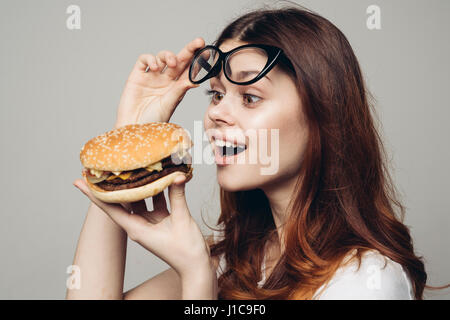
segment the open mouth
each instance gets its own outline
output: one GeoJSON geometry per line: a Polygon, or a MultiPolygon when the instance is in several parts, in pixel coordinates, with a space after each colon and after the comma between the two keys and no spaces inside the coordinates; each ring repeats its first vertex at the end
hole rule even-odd
{"type": "Polygon", "coordinates": [[[219,155],[223,157],[236,155],[246,150],[247,149],[247,145],[243,144],[238,145],[236,144],[231,143],[231,142],[218,139],[214,139],[214,143],[216,147],[216,151],[220,154],[219,155]]]}
{"type": "Polygon", "coordinates": [[[247,147],[245,146],[243,147],[220,147],[218,148],[220,156],[227,156],[236,155],[246,150],[247,147]]]}

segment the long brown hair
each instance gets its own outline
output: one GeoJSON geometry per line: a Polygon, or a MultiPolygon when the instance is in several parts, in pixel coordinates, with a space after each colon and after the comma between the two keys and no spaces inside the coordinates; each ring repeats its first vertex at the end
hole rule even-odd
{"type": "Polygon", "coordinates": [[[421,258],[415,255],[409,229],[402,223],[405,209],[397,198],[395,189],[389,173],[383,144],[372,117],[373,106],[367,101],[372,98],[366,88],[357,59],[345,35],[328,20],[309,10],[289,6],[281,9],[259,9],[243,15],[228,25],[213,44],[219,46],[228,39],[273,45],[282,48],[287,58],[281,61],[280,68],[289,75],[296,84],[309,128],[309,139],[297,184],[289,208],[289,216],[283,230],[285,235],[284,252],[261,289],[256,284],[261,278],[261,268],[266,243],[277,234],[268,199],[261,189],[235,192],[220,191],[221,212],[218,222],[225,238],[211,246],[211,256],[225,255],[227,269],[219,278],[219,299],[311,299],[316,291],[333,276],[346,254],[355,249],[360,263],[363,251],[374,249],[402,265],[410,278],[416,299],[422,299],[427,277],[421,258]]]}

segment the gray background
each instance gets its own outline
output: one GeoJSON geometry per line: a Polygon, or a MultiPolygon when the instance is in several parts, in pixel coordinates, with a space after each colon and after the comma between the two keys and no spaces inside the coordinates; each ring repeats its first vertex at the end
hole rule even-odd
{"type": "MultiPolygon", "coordinates": [[[[201,35],[210,44],[225,25],[243,12],[271,2],[234,0],[226,1],[203,0],[199,1],[23,1],[1,0],[0,5],[0,142],[1,194],[0,253],[0,299],[63,299],[65,294],[66,269],[72,262],[78,238],[88,205],[88,199],[71,185],[80,175],[79,149],[87,140],[112,128],[119,99],[125,82],[139,54],[146,53],[155,54],[164,49],[177,53],[186,43],[201,35]],[[81,6],[81,30],[67,30],[66,25],[66,9],[71,3],[81,6]]],[[[387,146],[392,159],[393,175],[407,207],[406,223],[411,229],[417,253],[425,257],[430,285],[449,283],[450,214],[449,209],[450,154],[448,140],[450,136],[448,95],[450,82],[450,48],[448,40],[450,1],[427,0],[413,1],[351,0],[296,1],[317,12],[337,25],[349,39],[359,60],[370,89],[378,101],[378,109],[387,146]],[[375,3],[381,7],[381,30],[368,30],[366,26],[366,7],[375,3]]],[[[213,224],[219,212],[215,165],[195,165],[194,178],[187,186],[187,198],[192,214],[206,233],[201,214],[207,222],[213,224]]],[[[165,264],[129,240],[125,282],[125,290],[129,289],[165,269],[165,264]]],[[[182,125],[192,133],[194,121],[201,121],[208,103],[203,91],[207,84],[200,88],[191,90],[180,104],[171,121],[182,125]]],[[[437,299],[450,298],[450,291],[446,290],[429,294],[425,297],[437,299]]]]}

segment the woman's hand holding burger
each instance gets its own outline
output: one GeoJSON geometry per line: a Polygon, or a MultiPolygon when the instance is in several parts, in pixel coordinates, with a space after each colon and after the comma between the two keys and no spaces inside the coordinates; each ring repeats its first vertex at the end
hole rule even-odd
{"type": "Polygon", "coordinates": [[[168,122],[175,109],[186,93],[191,88],[199,87],[191,83],[188,78],[189,66],[196,50],[205,46],[205,41],[201,38],[197,38],[190,42],[176,55],[172,52],[165,50],[159,52],[156,56],[151,54],[144,54],[140,55],[127,81],[121,97],[118,109],[115,128],[129,124],[153,122],[168,122]]]}
{"type": "Polygon", "coordinates": [[[166,262],[179,274],[182,282],[182,299],[212,299],[214,295],[216,276],[213,270],[209,254],[209,248],[197,224],[192,217],[187,205],[185,195],[185,183],[186,177],[180,176],[168,189],[171,213],[169,213],[163,191],[152,197],[153,205],[153,210],[148,212],[144,201],[126,204],[112,204],[98,200],[91,192],[84,181],[80,179],[75,181],[74,185],[102,210],[119,226],[127,233],[129,237],[166,262]]]}
{"type": "MultiPolygon", "coordinates": [[[[164,191],[152,196],[153,210],[147,211],[145,200],[126,203],[108,203],[98,199],[94,194],[84,179],[77,179],[73,184],[96,205],[91,206],[80,236],[74,263],[83,269],[84,279],[82,290],[68,290],[67,298],[87,298],[122,297],[126,235],[169,264],[179,274],[181,281],[181,298],[186,299],[214,299],[217,295],[217,279],[209,254],[209,248],[198,226],[190,214],[186,201],[185,190],[186,175],[179,175],[170,185],[168,190],[170,206],[170,214],[167,208],[164,191]],[[106,213],[105,220],[97,211],[106,213]]],[[[197,38],[188,44],[176,55],[169,51],[162,51],[155,56],[143,53],[138,59],[127,81],[119,103],[115,129],[131,124],[140,124],[154,122],[168,122],[174,111],[188,90],[198,86],[191,83],[188,78],[189,66],[196,50],[205,46],[203,38],[197,38]]]]}

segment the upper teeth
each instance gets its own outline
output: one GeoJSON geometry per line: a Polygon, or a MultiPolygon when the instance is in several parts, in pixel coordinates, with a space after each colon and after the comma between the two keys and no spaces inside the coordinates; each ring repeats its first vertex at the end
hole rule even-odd
{"type": "Polygon", "coordinates": [[[215,144],[219,147],[225,147],[223,146],[228,147],[238,147],[238,145],[231,142],[218,139],[215,139],[215,144]]]}

